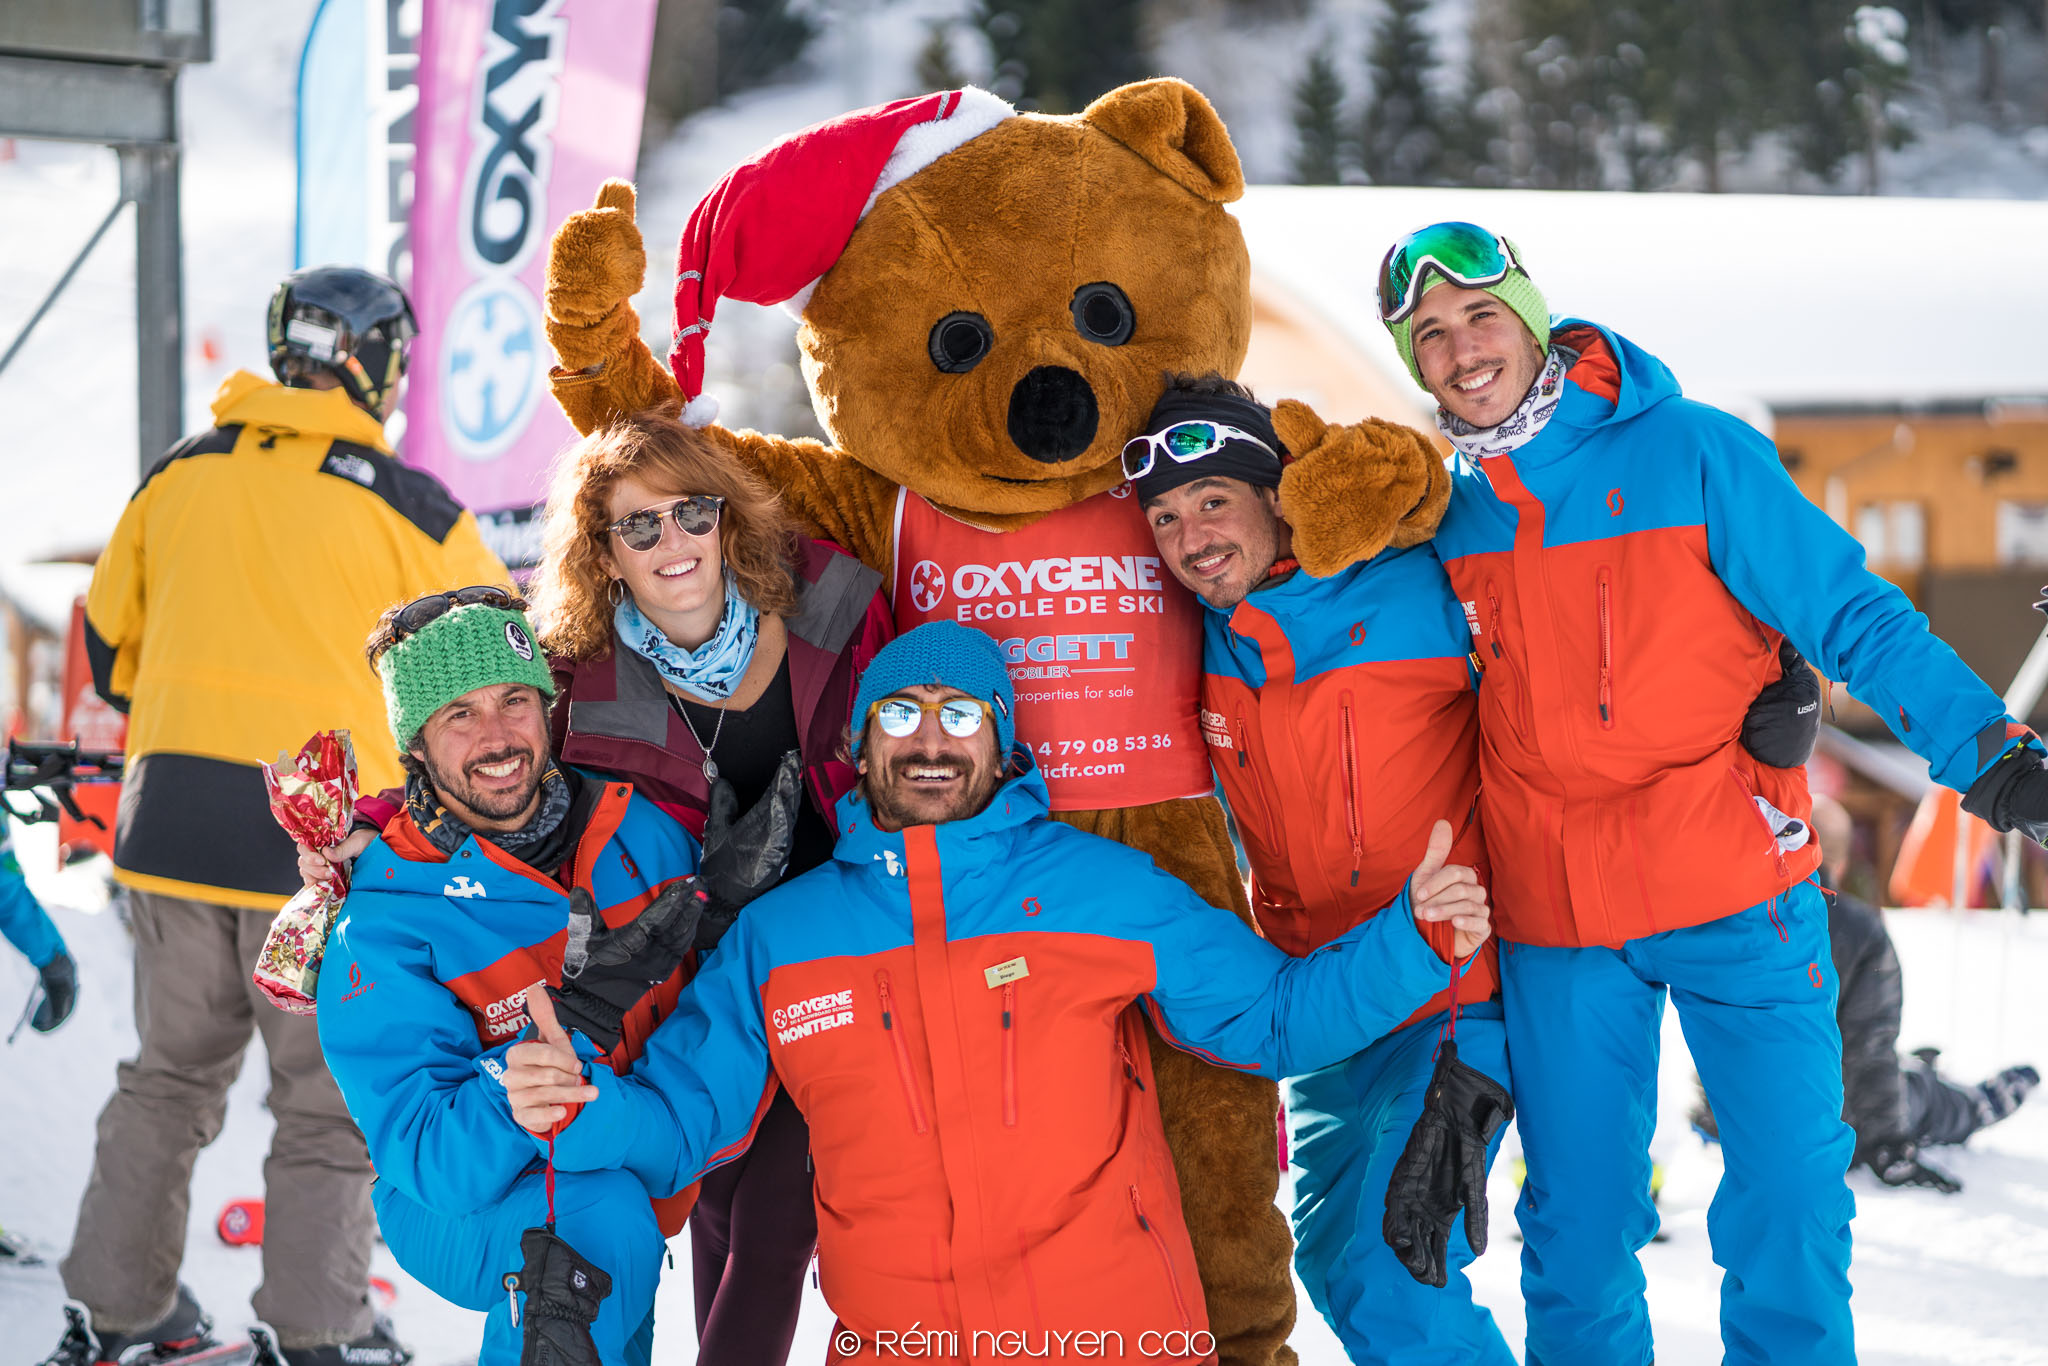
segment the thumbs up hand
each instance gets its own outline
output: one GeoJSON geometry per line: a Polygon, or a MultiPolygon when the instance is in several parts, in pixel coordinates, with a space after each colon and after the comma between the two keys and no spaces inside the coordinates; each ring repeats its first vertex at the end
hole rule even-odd
{"type": "Polygon", "coordinates": [[[577,1057],[568,1035],[557,1018],[545,982],[535,982],[525,993],[526,1010],[539,1038],[516,1044],[507,1052],[503,1079],[514,1120],[532,1133],[545,1134],[570,1116],[570,1106],[597,1100],[599,1091],[583,1081],[583,1061],[577,1057]]]}
{"type": "Polygon", "coordinates": [[[1438,820],[1433,826],[1425,855],[1409,882],[1411,908],[1417,924],[1449,921],[1454,929],[1454,952],[1459,959],[1467,957],[1483,943],[1490,932],[1490,913],[1486,890],[1472,867],[1447,864],[1454,840],[1452,828],[1448,821],[1438,820]]]}

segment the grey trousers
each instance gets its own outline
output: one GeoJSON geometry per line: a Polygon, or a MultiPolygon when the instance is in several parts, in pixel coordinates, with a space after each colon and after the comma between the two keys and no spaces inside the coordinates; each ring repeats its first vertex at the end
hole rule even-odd
{"type": "Polygon", "coordinates": [[[282,1347],[299,1348],[346,1342],[369,1331],[368,1276],[375,1224],[370,1195],[373,1174],[364,1143],[325,1065],[313,1017],[288,1015],[261,998],[249,975],[272,919],[270,913],[135,891],[130,893],[135,944],[134,1011],[140,1047],[137,1057],[118,1065],[116,1090],[100,1116],[93,1173],[81,1204],[74,1242],[61,1267],[66,1292],[90,1308],[95,1325],[106,1332],[133,1332],[156,1324],[172,1309],[186,1237],[191,1171],[198,1151],[218,1136],[252,1029],[262,1033],[272,1075],[268,1104],[277,1125],[264,1171],[266,1209],[262,1281],[252,1300],[254,1312],[276,1330],[282,1347]]]}

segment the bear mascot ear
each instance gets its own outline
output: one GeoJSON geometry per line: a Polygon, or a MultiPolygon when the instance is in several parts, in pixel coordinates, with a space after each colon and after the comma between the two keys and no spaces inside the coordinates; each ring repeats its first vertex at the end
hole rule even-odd
{"type": "Polygon", "coordinates": [[[1082,114],[1083,121],[1113,137],[1192,194],[1219,204],[1240,199],[1244,186],[1241,164],[1222,122],[1207,99],[1190,84],[1175,78],[1158,78],[1121,86],[1096,99],[1082,114]]]}

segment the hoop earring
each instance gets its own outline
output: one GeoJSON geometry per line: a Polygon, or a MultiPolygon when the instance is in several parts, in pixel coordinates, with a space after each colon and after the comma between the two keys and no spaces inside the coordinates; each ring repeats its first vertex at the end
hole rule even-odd
{"type": "Polygon", "coordinates": [[[606,594],[609,605],[615,608],[623,604],[627,595],[622,579],[615,578],[610,581],[606,594]]]}

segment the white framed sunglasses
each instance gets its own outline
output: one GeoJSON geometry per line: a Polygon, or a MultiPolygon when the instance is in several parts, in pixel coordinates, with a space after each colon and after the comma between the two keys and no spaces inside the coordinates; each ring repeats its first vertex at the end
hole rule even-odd
{"type": "Polygon", "coordinates": [[[1233,426],[1210,421],[1191,420],[1173,423],[1156,433],[1141,434],[1126,443],[1121,452],[1122,467],[1127,481],[1143,478],[1155,468],[1161,453],[1177,463],[1189,463],[1214,453],[1231,440],[1248,442],[1280,460],[1278,452],[1260,438],[1233,426]]]}

